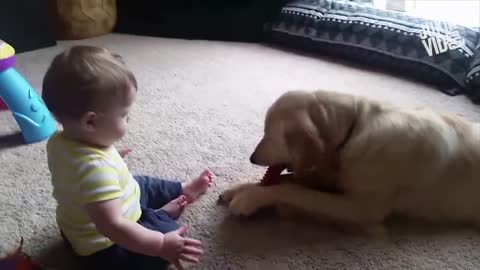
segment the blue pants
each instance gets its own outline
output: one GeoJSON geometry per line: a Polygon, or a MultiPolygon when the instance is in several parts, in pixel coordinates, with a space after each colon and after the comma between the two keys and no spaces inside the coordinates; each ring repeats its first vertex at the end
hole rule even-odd
{"type": "MultiPolygon", "coordinates": [[[[134,176],[135,180],[139,183],[141,193],[141,197],[140,201],[142,210],[142,215],[138,221],[139,224],[149,229],[165,233],[178,229],[179,227],[175,220],[171,218],[169,214],[163,210],[157,210],[172,200],[181,195],[182,190],[181,183],[176,181],[172,181],[146,176],[134,176]]],[[[141,270],[146,269],[152,269],[159,270],[168,268],[168,262],[158,257],[152,257],[132,252],[117,245],[114,245],[89,256],[82,257],[87,265],[96,269],[137,269],[141,270]]]]}

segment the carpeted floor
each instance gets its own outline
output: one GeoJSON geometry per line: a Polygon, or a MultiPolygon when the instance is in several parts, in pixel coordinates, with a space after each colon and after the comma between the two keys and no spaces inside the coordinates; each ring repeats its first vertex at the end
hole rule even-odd
{"type": "MultiPolygon", "coordinates": [[[[324,58],[252,44],[178,40],[120,35],[110,35],[94,39],[75,42],[61,42],[59,46],[18,55],[18,68],[37,89],[41,88],[42,77],[53,56],[71,44],[88,44],[104,46],[124,56],[139,81],[139,96],[132,113],[129,133],[120,145],[130,146],[135,150],[126,160],[133,173],[146,173],[172,178],[185,179],[195,176],[205,167],[211,167],[217,175],[216,183],[209,193],[187,209],[180,221],[189,228],[190,235],[203,241],[206,252],[202,263],[192,269],[434,269],[480,269],[478,253],[480,238],[475,232],[466,229],[440,228],[400,221],[392,222],[390,239],[380,241],[359,235],[346,234],[319,224],[281,220],[274,217],[240,220],[229,217],[227,211],[215,201],[222,190],[235,183],[259,179],[265,170],[249,165],[248,157],[262,134],[264,113],[269,105],[281,94],[290,89],[311,89],[322,88],[361,94],[397,103],[403,106],[417,106],[428,105],[440,110],[450,110],[473,120],[480,120],[480,109],[463,97],[449,97],[428,86],[324,58]]],[[[45,142],[27,146],[18,144],[17,126],[8,112],[1,112],[0,120],[0,251],[14,247],[21,237],[25,237],[25,251],[50,269],[76,269],[76,262],[62,246],[54,218],[54,207],[45,156],[45,142]]]]}

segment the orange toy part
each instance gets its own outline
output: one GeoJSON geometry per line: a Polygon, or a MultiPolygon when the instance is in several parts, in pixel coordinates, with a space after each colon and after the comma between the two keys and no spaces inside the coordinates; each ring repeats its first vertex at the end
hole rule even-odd
{"type": "Polygon", "coordinates": [[[29,256],[22,252],[22,249],[24,241],[23,236],[19,246],[14,252],[7,254],[4,258],[0,257],[0,269],[3,270],[42,270],[39,264],[33,261],[29,256]]]}

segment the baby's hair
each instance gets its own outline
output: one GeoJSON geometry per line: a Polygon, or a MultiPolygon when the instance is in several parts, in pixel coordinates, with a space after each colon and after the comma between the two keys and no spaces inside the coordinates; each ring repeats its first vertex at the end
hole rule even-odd
{"type": "Polygon", "coordinates": [[[90,46],[74,46],[59,54],[54,58],[46,73],[43,82],[42,97],[47,107],[58,120],[65,116],[73,119],[80,118],[85,112],[94,111],[101,106],[107,106],[109,100],[120,97],[127,99],[129,91],[132,87],[137,89],[137,82],[132,72],[128,69],[120,56],[112,53],[106,49],[90,46]]]}

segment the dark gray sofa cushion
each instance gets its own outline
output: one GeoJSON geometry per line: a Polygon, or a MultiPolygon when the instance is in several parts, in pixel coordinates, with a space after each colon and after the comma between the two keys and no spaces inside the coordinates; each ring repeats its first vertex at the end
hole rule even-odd
{"type": "Polygon", "coordinates": [[[480,103],[480,37],[478,41],[477,40],[477,45],[475,49],[475,54],[467,74],[467,89],[468,93],[471,97],[475,101],[480,103]]]}
{"type": "Polygon", "coordinates": [[[420,80],[435,84],[444,92],[451,95],[462,94],[468,94],[475,102],[480,96],[480,64],[479,33],[473,29],[444,22],[433,21],[421,18],[412,17],[400,12],[381,10],[357,3],[339,0],[294,0],[286,3],[282,8],[281,13],[268,29],[273,41],[298,48],[317,50],[338,56],[349,58],[367,64],[412,76],[420,80]]]}

